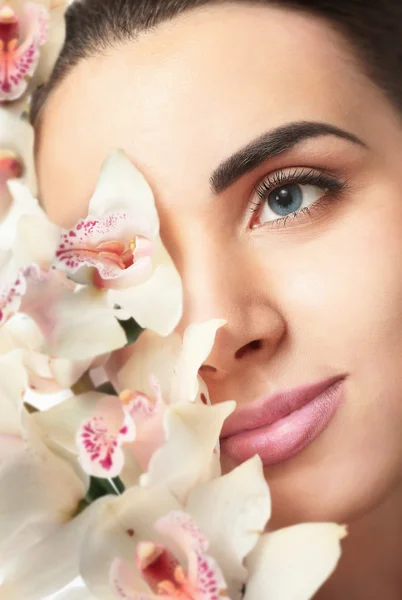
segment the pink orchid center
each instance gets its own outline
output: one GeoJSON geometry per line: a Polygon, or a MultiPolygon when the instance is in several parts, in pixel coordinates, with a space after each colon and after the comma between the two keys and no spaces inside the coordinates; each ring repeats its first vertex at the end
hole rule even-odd
{"type": "MultiPolygon", "coordinates": [[[[100,262],[112,262],[121,269],[125,270],[133,264],[133,252],[135,248],[135,240],[131,239],[127,248],[125,244],[119,241],[114,241],[102,242],[93,247],[89,246],[80,248],[79,251],[82,252],[92,253],[100,262]]],[[[63,254],[63,250],[61,250],[59,256],[63,254]]]]}
{"type": "Polygon", "coordinates": [[[130,239],[127,244],[117,240],[113,240],[99,243],[95,245],[87,244],[80,244],[74,248],[74,239],[77,234],[72,229],[68,234],[64,234],[56,254],[58,260],[63,262],[68,268],[77,268],[82,262],[88,261],[97,268],[93,276],[93,285],[100,288],[104,288],[104,280],[99,272],[101,265],[115,268],[122,271],[126,270],[134,264],[134,251],[136,247],[136,243],[134,238],[130,239]]]}
{"type": "Polygon", "coordinates": [[[120,400],[124,406],[127,406],[129,412],[133,418],[141,418],[145,420],[154,416],[157,407],[155,401],[142,392],[127,389],[122,391],[119,395],[120,400]]]}
{"type": "Polygon", "coordinates": [[[143,578],[150,587],[152,591],[159,595],[167,595],[173,600],[193,600],[195,593],[183,568],[174,556],[164,546],[150,542],[142,542],[138,544],[136,551],[136,564],[143,578]]]}
{"type": "Polygon", "coordinates": [[[20,27],[19,26],[19,21],[17,13],[9,6],[5,5],[0,10],[0,50],[4,52],[9,52],[15,49],[18,44],[20,27]]]}

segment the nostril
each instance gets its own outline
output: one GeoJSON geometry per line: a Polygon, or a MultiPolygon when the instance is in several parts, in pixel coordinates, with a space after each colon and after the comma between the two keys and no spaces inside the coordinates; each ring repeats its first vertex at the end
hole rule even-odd
{"type": "Polygon", "coordinates": [[[260,340],[255,340],[251,342],[242,347],[235,353],[235,357],[236,359],[240,359],[244,357],[247,354],[256,350],[259,350],[262,346],[262,341],[260,340]]]}
{"type": "Polygon", "coordinates": [[[210,374],[218,372],[216,371],[218,370],[214,367],[209,365],[202,365],[199,370],[200,372],[205,373],[210,373],[210,374]]]}

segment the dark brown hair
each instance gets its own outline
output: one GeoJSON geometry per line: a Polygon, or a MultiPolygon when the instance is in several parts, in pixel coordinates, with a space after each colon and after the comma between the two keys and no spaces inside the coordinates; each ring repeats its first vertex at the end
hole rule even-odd
{"type": "Polygon", "coordinates": [[[139,33],[154,28],[160,23],[170,20],[184,12],[199,7],[233,2],[293,8],[326,19],[329,24],[341,32],[352,44],[364,70],[373,81],[386,93],[399,109],[402,110],[402,0],[75,0],[66,13],[66,39],[50,80],[35,93],[31,106],[31,121],[35,122],[50,93],[79,62],[90,56],[95,55],[120,42],[134,41],[139,33]]]}

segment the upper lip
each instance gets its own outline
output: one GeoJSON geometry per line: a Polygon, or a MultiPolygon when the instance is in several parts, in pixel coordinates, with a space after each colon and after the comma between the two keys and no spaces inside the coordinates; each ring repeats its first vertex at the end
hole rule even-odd
{"type": "Polygon", "coordinates": [[[310,384],[306,384],[302,386],[295,388],[278,392],[268,397],[263,398],[251,403],[245,407],[237,410],[225,420],[221,433],[221,439],[225,438],[244,431],[250,430],[269,425],[284,417],[307,404],[333,384],[345,377],[345,375],[338,375],[310,384]]]}

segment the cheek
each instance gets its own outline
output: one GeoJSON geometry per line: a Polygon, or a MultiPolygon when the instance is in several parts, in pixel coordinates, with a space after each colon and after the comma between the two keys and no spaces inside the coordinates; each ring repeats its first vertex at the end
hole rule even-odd
{"type": "Polygon", "coordinates": [[[389,359],[402,344],[402,204],[392,186],[374,186],[360,198],[353,199],[342,215],[327,222],[317,235],[313,234],[296,245],[286,256],[287,265],[282,264],[281,305],[288,311],[287,320],[299,342],[319,346],[321,352],[325,352],[347,370],[369,359],[382,360],[386,355],[389,359]]]}
{"type": "MultiPolygon", "coordinates": [[[[313,488],[321,489],[324,481],[328,485],[328,497],[322,498],[323,506],[335,511],[337,502],[341,512],[359,512],[388,492],[399,478],[402,470],[402,445],[400,439],[402,420],[402,258],[402,204],[390,186],[372,190],[341,219],[320,235],[299,246],[296,264],[282,283],[282,306],[288,307],[291,344],[299,358],[299,369],[308,367],[310,374],[348,373],[345,401],[321,442],[310,449],[310,463],[315,463],[314,472],[304,472],[305,481],[309,480],[313,488]]],[[[273,482],[276,492],[286,495],[298,482],[297,467],[303,463],[294,461],[293,477],[282,479],[281,473],[274,473],[273,482]]]]}

